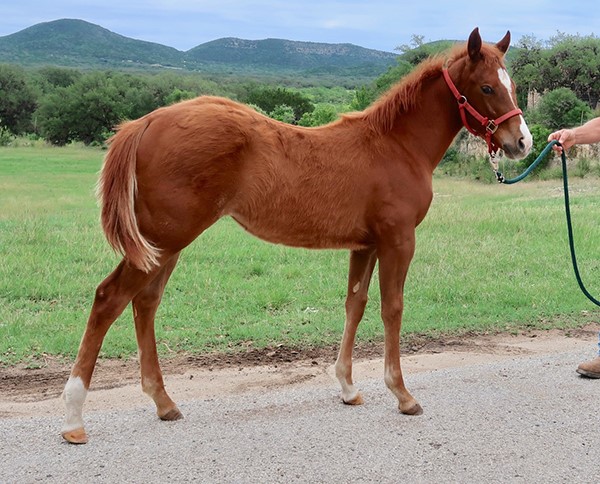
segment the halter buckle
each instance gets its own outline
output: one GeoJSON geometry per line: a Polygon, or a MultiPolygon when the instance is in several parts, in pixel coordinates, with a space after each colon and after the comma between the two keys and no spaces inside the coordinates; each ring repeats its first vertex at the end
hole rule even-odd
{"type": "Polygon", "coordinates": [[[486,129],[489,133],[494,134],[498,128],[498,125],[496,124],[494,120],[489,120],[487,124],[486,129]]]}

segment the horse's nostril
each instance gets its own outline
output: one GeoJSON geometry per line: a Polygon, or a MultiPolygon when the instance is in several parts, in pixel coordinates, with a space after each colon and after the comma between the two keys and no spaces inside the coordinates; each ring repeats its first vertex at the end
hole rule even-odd
{"type": "Polygon", "coordinates": [[[525,142],[524,141],[524,137],[520,138],[518,142],[518,146],[521,151],[524,151],[526,148],[525,142]]]}

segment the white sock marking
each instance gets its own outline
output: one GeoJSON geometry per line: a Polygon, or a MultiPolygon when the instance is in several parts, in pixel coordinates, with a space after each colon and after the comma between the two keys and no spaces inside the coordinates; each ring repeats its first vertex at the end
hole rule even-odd
{"type": "Polygon", "coordinates": [[[66,419],[63,428],[63,432],[71,431],[79,428],[83,428],[83,424],[82,409],[87,395],[87,391],[80,377],[70,377],[65,386],[62,396],[65,403],[66,411],[66,419]]]}

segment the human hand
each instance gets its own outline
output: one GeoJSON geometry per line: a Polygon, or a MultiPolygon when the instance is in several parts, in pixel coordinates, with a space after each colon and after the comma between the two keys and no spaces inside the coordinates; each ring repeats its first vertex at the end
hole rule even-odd
{"type": "Polygon", "coordinates": [[[574,133],[572,129],[561,129],[550,134],[548,138],[548,142],[554,140],[558,141],[561,145],[554,145],[553,150],[560,154],[563,152],[563,148],[567,149],[575,144],[575,137],[574,133]]]}

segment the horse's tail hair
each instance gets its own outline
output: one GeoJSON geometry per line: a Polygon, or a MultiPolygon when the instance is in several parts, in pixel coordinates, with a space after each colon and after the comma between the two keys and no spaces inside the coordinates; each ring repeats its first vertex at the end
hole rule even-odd
{"type": "Polygon", "coordinates": [[[96,193],[101,206],[101,223],[106,237],[109,243],[115,251],[123,255],[128,262],[135,267],[145,272],[150,272],[154,267],[159,265],[158,260],[160,251],[140,233],[135,212],[135,200],[137,192],[136,165],[136,153],[142,137],[150,121],[145,117],[138,120],[124,123],[119,126],[117,133],[108,140],[110,147],[103,164],[97,186],[96,193]]]}

